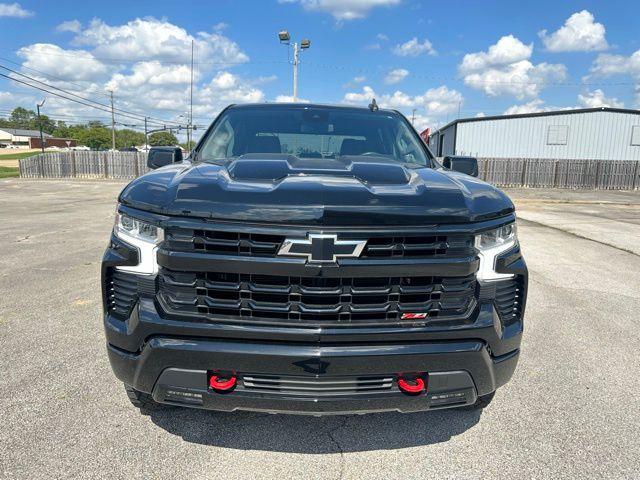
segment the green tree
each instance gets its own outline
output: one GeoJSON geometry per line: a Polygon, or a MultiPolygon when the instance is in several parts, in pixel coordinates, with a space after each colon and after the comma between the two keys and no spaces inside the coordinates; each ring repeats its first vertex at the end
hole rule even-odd
{"type": "Polygon", "coordinates": [[[136,131],[129,129],[122,129],[120,130],[116,130],[116,148],[122,148],[143,145],[144,143],[144,133],[136,131]]]}
{"type": "Polygon", "coordinates": [[[156,132],[149,135],[149,145],[154,146],[173,146],[178,144],[178,141],[175,135],[174,135],[168,131],[162,131],[160,132],[156,132]]]}
{"type": "Polygon", "coordinates": [[[91,148],[98,149],[111,148],[111,131],[107,128],[103,126],[93,126],[86,128],[80,129],[76,131],[76,135],[71,137],[77,139],[80,145],[85,145],[91,148]]]}
{"type": "Polygon", "coordinates": [[[36,117],[36,113],[32,110],[28,110],[22,107],[17,107],[13,109],[13,110],[9,118],[10,122],[13,124],[13,128],[20,128],[27,129],[33,126],[35,122],[36,117]]]}

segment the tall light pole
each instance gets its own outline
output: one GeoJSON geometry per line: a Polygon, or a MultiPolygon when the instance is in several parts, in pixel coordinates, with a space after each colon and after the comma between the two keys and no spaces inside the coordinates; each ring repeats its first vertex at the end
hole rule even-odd
{"type": "Polygon", "coordinates": [[[303,39],[299,45],[297,41],[291,44],[291,36],[287,30],[283,30],[278,33],[280,43],[289,46],[293,45],[293,102],[297,102],[298,92],[298,68],[300,51],[310,48],[311,43],[309,39],[303,39]]]}
{"type": "Polygon", "coordinates": [[[189,118],[187,134],[187,148],[190,155],[191,152],[191,140],[192,136],[191,127],[193,123],[193,91],[194,69],[194,42],[192,39],[191,44],[191,60],[190,83],[190,103],[189,118]]]}
{"type": "Polygon", "coordinates": [[[43,136],[42,123],[40,115],[40,109],[44,104],[46,100],[46,97],[41,103],[37,103],[37,115],[38,119],[39,129],[41,144],[41,151],[43,154],[45,150],[44,145],[44,140],[43,136]]]}

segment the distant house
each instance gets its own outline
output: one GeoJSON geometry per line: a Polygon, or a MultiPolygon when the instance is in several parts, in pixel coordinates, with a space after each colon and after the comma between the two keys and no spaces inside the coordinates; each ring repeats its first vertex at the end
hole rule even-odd
{"type": "MultiPolygon", "coordinates": [[[[40,133],[38,130],[4,128],[0,128],[0,144],[9,146],[10,145],[22,148],[41,148],[40,133]]],[[[76,139],[58,138],[43,132],[42,136],[45,142],[45,147],[58,147],[63,148],[77,146],[76,139]]]]}

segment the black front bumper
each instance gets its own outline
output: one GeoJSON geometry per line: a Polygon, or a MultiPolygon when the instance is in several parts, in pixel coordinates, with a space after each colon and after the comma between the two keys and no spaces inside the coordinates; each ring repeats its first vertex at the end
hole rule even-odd
{"type": "Polygon", "coordinates": [[[181,322],[172,322],[161,318],[151,300],[141,300],[137,309],[126,323],[109,315],[105,317],[110,362],[117,377],[123,382],[143,392],[152,393],[156,402],[225,411],[243,410],[316,414],[361,413],[380,411],[411,412],[473,404],[479,395],[489,394],[508,381],[514,372],[519,355],[520,329],[500,332],[512,336],[500,339],[495,327],[498,315],[490,304],[481,304],[474,327],[453,334],[413,333],[414,341],[323,343],[262,341],[256,338],[243,340],[221,337],[215,333],[215,326],[205,325],[187,327],[181,322]],[[245,387],[243,377],[255,373],[283,378],[303,377],[313,380],[347,379],[372,376],[388,376],[393,378],[393,387],[383,392],[360,392],[344,395],[300,395],[288,393],[255,391],[245,387]],[[408,395],[398,390],[396,382],[399,374],[427,371],[427,392],[417,395],[408,395]],[[208,372],[219,371],[238,376],[238,385],[231,393],[219,393],[208,387],[208,372]],[[120,347],[140,335],[147,339],[140,350],[132,352],[120,347]],[[507,350],[496,356],[489,347],[490,342],[507,350]],[[176,323],[181,324],[181,333],[192,335],[178,336],[168,333],[176,330],[176,323]],[[148,336],[144,332],[155,332],[148,336]]]}

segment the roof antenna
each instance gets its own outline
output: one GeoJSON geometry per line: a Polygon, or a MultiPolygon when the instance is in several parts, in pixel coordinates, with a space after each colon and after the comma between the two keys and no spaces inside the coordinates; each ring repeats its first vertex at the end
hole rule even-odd
{"type": "Polygon", "coordinates": [[[371,102],[368,106],[368,107],[372,112],[374,111],[378,111],[379,108],[376,102],[375,98],[374,97],[371,102]]]}

